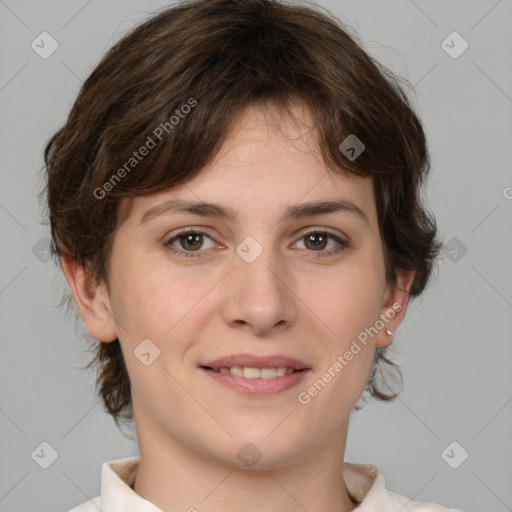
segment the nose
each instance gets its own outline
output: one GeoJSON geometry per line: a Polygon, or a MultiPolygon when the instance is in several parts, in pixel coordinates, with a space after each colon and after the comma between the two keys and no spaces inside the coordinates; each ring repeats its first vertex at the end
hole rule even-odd
{"type": "Polygon", "coordinates": [[[235,256],[234,265],[229,275],[227,285],[227,297],[222,309],[222,316],[226,324],[233,328],[249,331],[258,336],[267,336],[288,328],[295,322],[297,314],[296,297],[293,292],[294,286],[293,280],[284,262],[275,251],[265,249],[252,262],[250,257],[244,259],[243,252],[235,256]]]}

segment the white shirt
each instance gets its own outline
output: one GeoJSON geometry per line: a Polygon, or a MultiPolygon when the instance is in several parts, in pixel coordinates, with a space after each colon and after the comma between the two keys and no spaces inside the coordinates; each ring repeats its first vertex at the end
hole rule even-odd
{"type": "MultiPolygon", "coordinates": [[[[352,498],[360,503],[354,510],[360,512],[463,512],[455,509],[448,509],[440,505],[429,502],[412,501],[406,497],[386,489],[383,475],[376,466],[369,464],[356,464],[345,461],[344,476],[346,487],[352,498]]],[[[140,456],[133,456],[102,463],[101,495],[74,508],[70,512],[134,512],[165,512],[135,492],[131,489],[140,460],[140,456]]]]}

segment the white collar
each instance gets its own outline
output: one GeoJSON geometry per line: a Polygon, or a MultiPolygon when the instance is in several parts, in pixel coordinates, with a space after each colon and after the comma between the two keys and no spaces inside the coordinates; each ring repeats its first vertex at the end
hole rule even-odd
{"type": "MultiPolygon", "coordinates": [[[[450,509],[431,503],[413,501],[403,496],[386,489],[384,477],[378,468],[371,464],[358,464],[345,461],[344,470],[344,481],[350,496],[361,504],[355,510],[359,512],[386,512],[395,509],[400,504],[402,512],[422,511],[427,512],[450,512],[450,509]]],[[[165,512],[154,504],[140,496],[131,488],[133,484],[140,460],[140,455],[104,462],[102,466],[101,496],[92,501],[95,505],[101,505],[102,512],[165,512]]]]}

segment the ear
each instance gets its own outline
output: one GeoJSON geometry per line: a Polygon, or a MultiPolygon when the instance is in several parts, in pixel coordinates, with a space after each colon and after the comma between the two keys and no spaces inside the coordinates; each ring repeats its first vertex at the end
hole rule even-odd
{"type": "Polygon", "coordinates": [[[384,325],[382,329],[380,329],[376,338],[376,347],[382,347],[389,346],[393,340],[393,335],[405,316],[409,300],[409,290],[412,284],[415,275],[414,271],[401,271],[397,273],[397,284],[393,285],[388,285],[380,317],[384,325]],[[393,334],[385,332],[388,328],[393,334]]]}
{"type": "Polygon", "coordinates": [[[106,342],[112,341],[117,338],[117,332],[115,328],[115,322],[111,313],[109,297],[104,284],[97,284],[90,271],[86,269],[77,261],[69,258],[61,257],[62,266],[65,276],[73,294],[76,303],[88,331],[95,339],[106,342]]]}

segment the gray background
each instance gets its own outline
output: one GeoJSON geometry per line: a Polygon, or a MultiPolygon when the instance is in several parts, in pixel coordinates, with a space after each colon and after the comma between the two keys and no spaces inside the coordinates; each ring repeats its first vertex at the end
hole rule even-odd
{"type": "MultiPolygon", "coordinates": [[[[512,196],[512,69],[512,1],[326,0],[318,2],[355,27],[368,51],[412,84],[415,101],[429,138],[433,168],[427,195],[446,245],[434,282],[422,298],[411,304],[406,320],[395,337],[395,357],[404,367],[405,390],[394,403],[369,403],[352,421],[346,460],[376,463],[384,473],[388,487],[417,500],[434,501],[469,511],[512,511],[512,339],[511,232],[512,196]],[[469,43],[469,48],[457,58],[450,57],[440,44],[455,30],[469,43]],[[470,457],[455,470],[440,455],[453,440],[461,445],[448,452],[453,466],[460,461],[465,449],[470,457]]],[[[94,394],[94,373],[80,368],[89,360],[84,344],[58,306],[63,280],[44,250],[47,233],[36,197],[41,184],[42,149],[47,139],[63,122],[81,85],[107,48],[151,11],[169,3],[160,1],[25,1],[0,0],[1,68],[0,84],[1,128],[0,221],[1,225],[0,302],[2,333],[0,403],[1,444],[0,511],[65,511],[99,494],[101,462],[138,453],[136,442],[123,437],[94,394]],[[45,30],[60,44],[52,55],[44,60],[31,47],[31,42],[45,30]],[[45,440],[58,452],[58,459],[47,469],[42,469],[30,455],[45,440]]],[[[461,49],[459,40],[450,45],[461,49]]]]}

